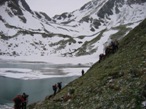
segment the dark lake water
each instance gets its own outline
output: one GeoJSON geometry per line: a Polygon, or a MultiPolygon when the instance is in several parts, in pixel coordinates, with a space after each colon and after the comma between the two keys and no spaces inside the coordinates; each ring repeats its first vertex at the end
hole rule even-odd
{"type": "Polygon", "coordinates": [[[22,94],[24,92],[28,94],[29,96],[29,103],[31,103],[42,100],[47,96],[51,94],[53,94],[52,85],[58,82],[62,82],[63,87],[69,83],[70,82],[77,78],[77,76],[73,76],[71,77],[59,77],[55,78],[41,79],[28,80],[16,79],[4,77],[0,77],[0,104],[7,104],[12,103],[12,99],[18,94],[22,94]]]}
{"type": "MultiPolygon", "coordinates": [[[[13,105],[13,99],[16,95],[21,94],[24,92],[29,95],[29,104],[39,101],[43,100],[45,97],[51,94],[53,94],[52,85],[56,84],[58,82],[62,82],[62,85],[63,87],[80,76],[81,74],[81,69],[87,69],[90,67],[88,66],[81,66],[68,64],[64,65],[56,65],[52,64],[35,62],[36,63],[30,62],[11,61],[0,60],[0,106],[5,105],[13,105]],[[20,71],[24,69],[30,69],[30,70],[39,72],[46,76],[48,76],[49,75],[53,77],[45,78],[39,78],[39,74],[38,76],[37,74],[38,78],[32,79],[31,78],[25,79],[23,77],[19,78],[19,76],[17,79],[17,75],[25,74],[25,70],[22,72],[20,71]],[[7,77],[9,76],[4,74],[10,73],[15,76],[9,77],[7,77]],[[5,71],[4,73],[3,69],[8,69],[8,71],[5,71]],[[19,70],[15,72],[16,69],[22,69],[20,70],[19,70]],[[76,73],[79,73],[79,75],[76,75],[76,73]],[[15,70],[11,69],[14,68],[15,68],[15,70]],[[69,74],[67,77],[66,74],[69,74]],[[60,77],[58,76],[56,75],[60,75],[60,77]]],[[[32,74],[35,75],[35,73],[32,74]]]]}

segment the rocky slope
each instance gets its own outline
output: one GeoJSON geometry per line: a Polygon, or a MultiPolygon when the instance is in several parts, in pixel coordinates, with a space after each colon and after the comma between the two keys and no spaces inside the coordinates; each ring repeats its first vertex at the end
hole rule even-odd
{"type": "Polygon", "coordinates": [[[99,63],[98,62],[93,65],[86,73],[85,75],[72,82],[62,89],[56,96],[52,96],[47,98],[43,101],[29,106],[30,109],[144,109],[144,105],[146,102],[146,82],[145,84],[146,78],[146,18],[140,25],[135,28],[120,41],[120,43],[119,48],[117,52],[107,57],[99,63]],[[70,91],[70,95],[66,94],[70,91]]]}

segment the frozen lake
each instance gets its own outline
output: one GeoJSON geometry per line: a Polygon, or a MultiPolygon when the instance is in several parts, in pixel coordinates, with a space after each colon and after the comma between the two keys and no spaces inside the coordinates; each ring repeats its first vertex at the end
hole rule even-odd
{"type": "Polygon", "coordinates": [[[1,105],[5,104],[8,105],[12,105],[12,100],[16,95],[21,94],[24,92],[28,94],[29,96],[29,103],[31,103],[42,100],[47,96],[53,93],[52,89],[52,85],[53,85],[58,82],[62,82],[63,87],[80,76],[81,76],[81,70],[84,69],[85,71],[86,72],[89,68],[89,66],[80,65],[64,64],[52,64],[41,62],[32,62],[20,61],[0,60],[0,103],[1,105]]]}

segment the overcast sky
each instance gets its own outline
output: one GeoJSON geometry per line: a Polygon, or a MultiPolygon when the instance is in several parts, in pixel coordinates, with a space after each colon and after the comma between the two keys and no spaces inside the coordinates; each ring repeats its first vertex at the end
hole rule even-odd
{"type": "Polygon", "coordinates": [[[26,0],[26,1],[32,10],[45,12],[46,13],[51,17],[52,17],[57,14],[62,14],[64,12],[71,12],[77,9],[78,9],[88,2],[92,0],[26,0]]]}

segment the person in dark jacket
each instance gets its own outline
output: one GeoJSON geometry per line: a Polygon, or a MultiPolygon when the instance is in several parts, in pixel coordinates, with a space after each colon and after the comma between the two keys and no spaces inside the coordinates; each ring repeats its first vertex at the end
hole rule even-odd
{"type": "Polygon", "coordinates": [[[22,96],[24,100],[22,103],[22,109],[26,109],[27,108],[28,98],[29,95],[25,94],[24,92],[22,95],[22,96]]]}
{"type": "Polygon", "coordinates": [[[82,72],[81,70],[82,76],[83,76],[85,72],[84,71],[83,69],[82,72]]]}
{"type": "Polygon", "coordinates": [[[62,88],[62,82],[58,82],[57,84],[58,84],[59,91],[58,89],[59,92],[62,88]]]}
{"type": "Polygon", "coordinates": [[[54,92],[54,97],[56,95],[57,89],[57,85],[56,84],[52,86],[52,88],[54,92]]]}

